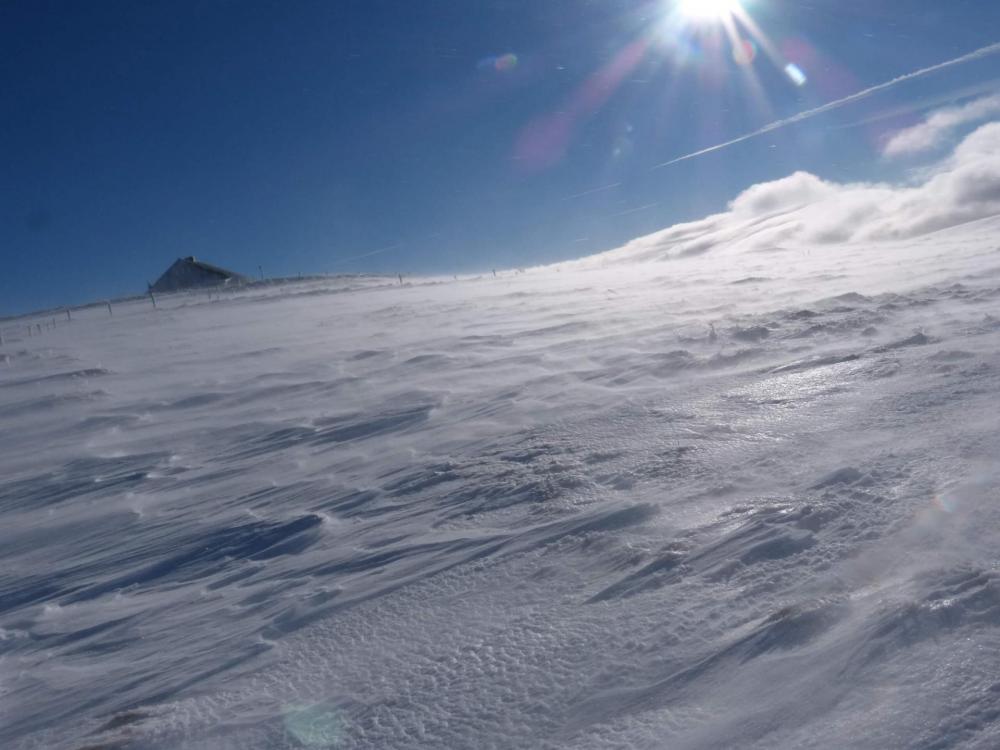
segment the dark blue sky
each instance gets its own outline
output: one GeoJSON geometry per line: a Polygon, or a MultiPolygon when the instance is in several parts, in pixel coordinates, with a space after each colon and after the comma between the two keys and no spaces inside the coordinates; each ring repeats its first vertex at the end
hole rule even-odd
{"type": "Polygon", "coordinates": [[[719,22],[679,18],[672,0],[200,0],[1,1],[0,8],[2,115],[0,122],[0,314],[139,292],[178,256],[191,254],[249,274],[261,265],[269,276],[316,272],[455,272],[533,264],[590,254],[670,224],[714,212],[747,186],[803,168],[830,179],[898,178],[877,156],[880,138],[919,119],[922,108],[981,91],[1000,76],[1000,56],[992,56],[907,83],[820,117],[665,169],[652,166],[881,82],[1000,41],[1000,4],[992,0],[746,0],[743,4],[782,61],[798,64],[808,80],[798,87],[769,56],[762,40],[738,62],[719,22]],[[896,109],[907,110],[893,118],[857,124],[896,109]]]}

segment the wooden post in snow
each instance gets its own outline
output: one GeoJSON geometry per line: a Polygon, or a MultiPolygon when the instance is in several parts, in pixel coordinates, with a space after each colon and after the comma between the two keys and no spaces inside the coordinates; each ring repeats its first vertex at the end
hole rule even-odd
{"type": "Polygon", "coordinates": [[[65,312],[66,312],[67,321],[71,321],[72,320],[71,316],[71,312],[69,308],[66,308],[65,312]]]}
{"type": "Polygon", "coordinates": [[[113,316],[112,306],[110,300],[106,302],[109,315],[109,316],[113,316]]]}
{"type": "Polygon", "coordinates": [[[154,309],[158,306],[157,305],[155,297],[152,291],[150,289],[149,293],[154,309]]]}

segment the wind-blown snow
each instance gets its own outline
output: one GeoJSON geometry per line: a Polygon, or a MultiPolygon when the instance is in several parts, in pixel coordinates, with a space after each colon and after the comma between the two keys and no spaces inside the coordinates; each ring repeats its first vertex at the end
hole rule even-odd
{"type": "MultiPolygon", "coordinates": [[[[830,189],[840,202],[850,190],[799,175],[790,183],[748,191],[727,214],[665,232],[605,256],[516,275],[395,285],[332,279],[249,289],[210,299],[203,293],[94,309],[32,335],[7,327],[0,378],[0,461],[0,746],[15,748],[574,748],[993,748],[1000,744],[1000,519],[996,460],[1000,439],[1000,219],[987,218],[932,233],[849,231],[837,244],[819,237],[830,189]]],[[[932,181],[971,167],[960,152],[932,181]]]]}
{"type": "Polygon", "coordinates": [[[960,106],[950,107],[934,111],[921,122],[894,134],[886,143],[883,150],[885,156],[893,158],[913,155],[937,149],[957,130],[963,126],[1000,116],[1000,96],[992,95],[979,98],[960,106]]]}
{"type": "Polygon", "coordinates": [[[728,211],[699,221],[678,225],[635,240],[621,248],[578,262],[586,268],[595,262],[632,264],[638,261],[700,255],[709,252],[741,253],[812,246],[829,246],[849,242],[868,242],[872,254],[877,253],[877,242],[923,237],[935,232],[1000,214],[1000,122],[985,124],[966,137],[949,157],[927,171],[920,183],[902,186],[862,183],[837,185],[805,172],[749,188],[731,203],[728,211]]]}

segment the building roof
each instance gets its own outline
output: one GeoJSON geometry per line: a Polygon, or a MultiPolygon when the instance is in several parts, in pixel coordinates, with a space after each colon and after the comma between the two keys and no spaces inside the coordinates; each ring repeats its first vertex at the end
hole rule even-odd
{"type": "Polygon", "coordinates": [[[244,283],[250,280],[247,277],[232,271],[198,260],[193,256],[187,256],[176,261],[166,270],[154,284],[150,285],[150,291],[161,293],[203,287],[215,286],[234,283],[244,283]]]}

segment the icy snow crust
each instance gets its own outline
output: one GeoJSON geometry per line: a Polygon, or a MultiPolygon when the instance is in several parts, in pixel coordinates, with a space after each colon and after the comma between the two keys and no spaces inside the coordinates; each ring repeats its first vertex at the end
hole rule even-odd
{"type": "Polygon", "coordinates": [[[0,376],[0,560],[0,747],[22,749],[411,748],[995,748],[1000,746],[1000,513],[997,477],[1000,352],[1000,220],[986,219],[910,240],[790,246],[748,230],[704,241],[700,256],[686,251],[692,238],[664,236],[636,262],[625,250],[564,266],[486,278],[407,283],[312,281],[209,297],[202,293],[91,310],[32,338],[7,330],[0,376]]]}

